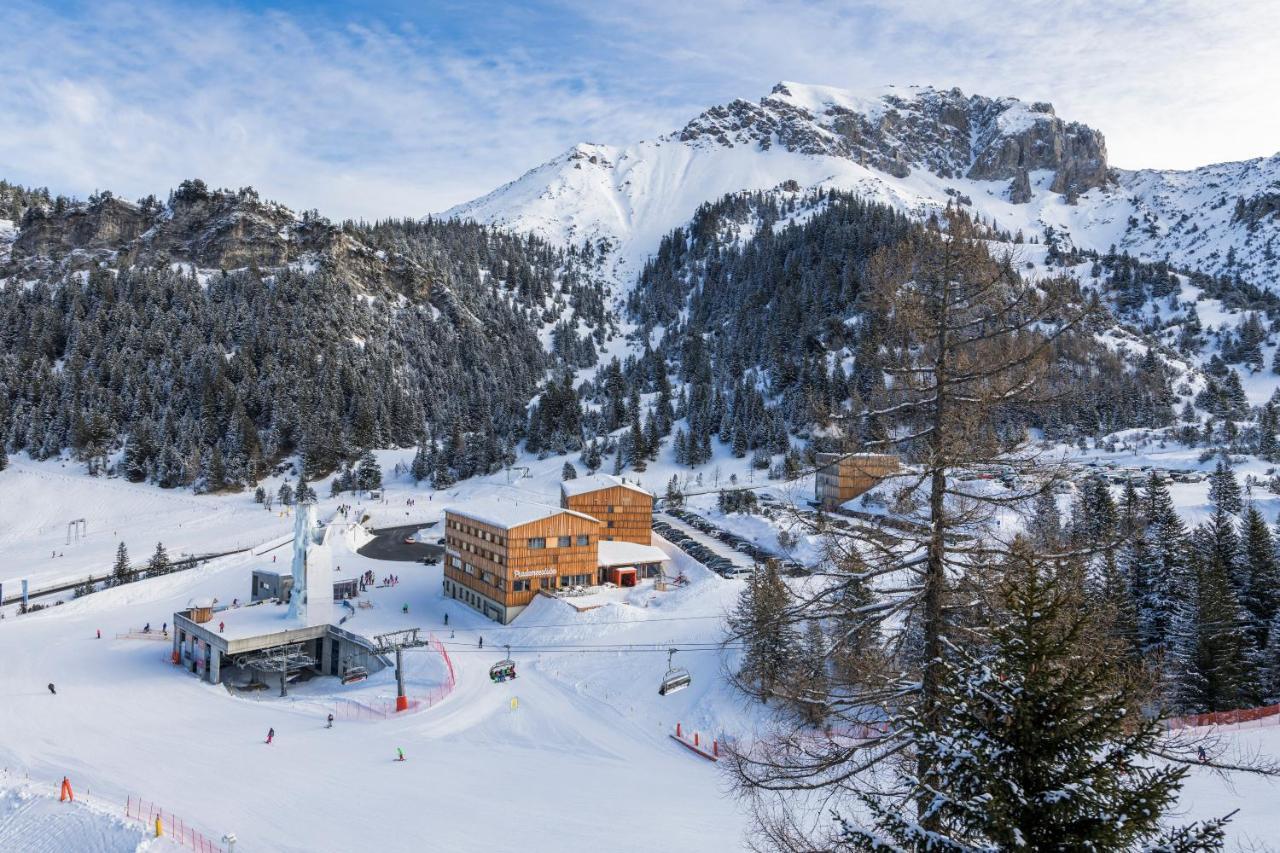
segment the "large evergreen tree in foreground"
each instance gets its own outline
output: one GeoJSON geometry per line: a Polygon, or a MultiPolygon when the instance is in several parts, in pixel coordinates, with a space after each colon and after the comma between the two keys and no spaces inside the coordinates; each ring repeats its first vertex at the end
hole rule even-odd
{"type": "Polygon", "coordinates": [[[914,762],[902,762],[891,793],[865,794],[861,799],[872,819],[864,823],[840,814],[834,849],[881,851],[1061,851],[1214,850],[1222,846],[1224,818],[1174,828],[1163,820],[1175,804],[1187,767],[1161,759],[1163,726],[1136,713],[1143,692],[1115,642],[1106,639],[1104,626],[1087,611],[1082,575],[1069,565],[1050,566],[1027,549],[1015,549],[1004,564],[991,647],[974,651],[954,646],[948,650],[941,687],[943,713],[935,726],[911,706],[889,724],[903,728],[934,772],[922,779],[914,762]],[[928,800],[928,811],[917,819],[903,800],[928,800]]]}

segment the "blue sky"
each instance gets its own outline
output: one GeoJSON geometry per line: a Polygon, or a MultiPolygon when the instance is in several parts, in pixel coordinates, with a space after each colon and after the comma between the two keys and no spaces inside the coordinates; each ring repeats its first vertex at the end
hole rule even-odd
{"type": "Polygon", "coordinates": [[[1221,4],[1189,0],[1158,2],[942,0],[775,3],[756,0],[654,0],[644,3],[547,0],[532,3],[394,2],[47,2],[3,0],[0,18],[0,176],[81,196],[103,187],[131,197],[165,190],[191,175],[224,186],[255,185],[269,197],[334,216],[423,215],[490,190],[579,141],[624,143],[674,130],[703,108],[738,97],[757,99],[782,78],[858,89],[916,82],[1053,102],[1061,115],[1089,123],[1105,132],[1115,165],[1178,168],[1280,151],[1280,64],[1273,57],[1280,3],[1258,0],[1221,4]]]}

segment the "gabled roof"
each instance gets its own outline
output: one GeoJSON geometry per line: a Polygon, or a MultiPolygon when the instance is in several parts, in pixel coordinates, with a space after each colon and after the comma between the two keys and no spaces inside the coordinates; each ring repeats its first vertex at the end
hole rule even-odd
{"type": "Polygon", "coordinates": [[[464,517],[477,522],[507,529],[516,527],[561,514],[569,514],[599,524],[598,520],[591,516],[571,510],[530,501],[514,499],[489,498],[449,507],[445,512],[464,517]]]}
{"type": "Polygon", "coordinates": [[[616,487],[622,487],[644,495],[652,499],[654,495],[636,484],[625,481],[618,477],[605,474],[596,474],[561,482],[561,489],[562,495],[572,497],[588,493],[616,487]]]}

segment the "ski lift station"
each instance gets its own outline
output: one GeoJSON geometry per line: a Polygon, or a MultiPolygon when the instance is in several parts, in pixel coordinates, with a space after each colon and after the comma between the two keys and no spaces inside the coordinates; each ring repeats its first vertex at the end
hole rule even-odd
{"type": "Polygon", "coordinates": [[[296,513],[292,574],[287,576],[269,572],[254,572],[250,605],[227,608],[210,599],[194,600],[173,616],[173,661],[211,683],[228,682],[244,686],[279,680],[283,692],[287,681],[306,671],[352,680],[383,669],[389,663],[372,642],[332,623],[334,601],[348,597],[357,589],[356,581],[333,581],[326,538],[329,529],[316,525],[314,506],[309,506],[296,513]],[[280,598],[267,599],[263,595],[269,588],[280,598]],[[287,608],[278,603],[287,597],[287,608]]]}
{"type": "Polygon", "coordinates": [[[445,514],[446,553],[443,584],[445,594],[468,605],[505,625],[517,617],[537,594],[552,594],[608,583],[623,587],[635,586],[642,580],[662,577],[667,554],[651,544],[653,495],[617,477],[601,475],[563,482],[560,507],[523,500],[490,499],[448,509],[445,514]]]}

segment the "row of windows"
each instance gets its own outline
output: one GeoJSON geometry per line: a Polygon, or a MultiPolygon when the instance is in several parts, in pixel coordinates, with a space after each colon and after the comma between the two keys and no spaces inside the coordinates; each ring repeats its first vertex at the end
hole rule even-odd
{"type": "Polygon", "coordinates": [[[446,582],[446,593],[469,604],[476,609],[481,611],[488,617],[497,619],[501,611],[497,610],[480,596],[462,586],[446,582]]]}
{"type": "Polygon", "coordinates": [[[479,570],[472,563],[461,560],[458,556],[449,556],[449,563],[454,568],[460,570],[473,577],[479,577],[482,582],[501,590],[506,590],[506,578],[487,571],[479,570]]]}
{"type": "Polygon", "coordinates": [[[458,520],[451,519],[446,522],[446,528],[454,530],[471,536],[486,542],[491,542],[500,547],[506,547],[506,538],[458,520]]]}
{"type": "MultiPolygon", "coordinates": [[[[588,534],[578,534],[574,537],[566,536],[559,536],[556,540],[556,547],[571,547],[571,543],[580,547],[589,545],[590,539],[588,534]]],[[[532,550],[544,549],[548,547],[546,537],[535,537],[527,539],[527,547],[532,550]]]]}
{"type": "Polygon", "coordinates": [[[461,552],[472,553],[497,564],[501,565],[505,563],[505,555],[484,549],[452,536],[448,536],[447,541],[450,546],[461,552]]]}

